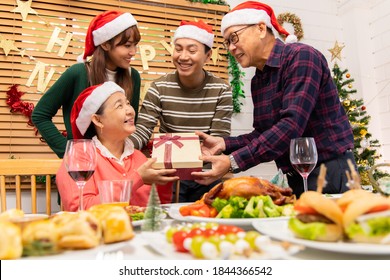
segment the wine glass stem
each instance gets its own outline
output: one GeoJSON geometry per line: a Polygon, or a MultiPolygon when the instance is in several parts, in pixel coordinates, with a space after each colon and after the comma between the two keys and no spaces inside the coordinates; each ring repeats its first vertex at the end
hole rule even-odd
{"type": "Polygon", "coordinates": [[[83,190],[86,183],[85,181],[80,181],[76,182],[76,183],[79,189],[79,206],[78,210],[80,211],[84,210],[83,197],[83,190]]]}
{"type": "Polygon", "coordinates": [[[303,176],[304,190],[304,192],[307,192],[308,190],[308,181],[306,176],[303,176]]]}

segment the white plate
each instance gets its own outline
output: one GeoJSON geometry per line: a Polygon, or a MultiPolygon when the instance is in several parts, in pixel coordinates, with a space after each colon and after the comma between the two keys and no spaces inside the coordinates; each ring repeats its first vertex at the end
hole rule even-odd
{"type": "Polygon", "coordinates": [[[339,199],[342,195],[343,194],[324,194],[323,196],[326,198],[335,200],[339,199]]]}
{"type": "Polygon", "coordinates": [[[233,225],[240,226],[251,226],[254,221],[261,220],[288,220],[290,217],[263,218],[230,218],[226,219],[218,218],[212,218],[192,216],[182,216],[179,211],[180,207],[187,204],[188,205],[189,203],[184,204],[180,204],[171,206],[168,212],[168,215],[172,218],[176,220],[188,222],[213,222],[221,224],[233,225]]]}
{"type": "MultiPolygon", "coordinates": [[[[132,222],[133,227],[140,226],[144,223],[144,219],[141,220],[133,221],[132,222]]],[[[164,213],[161,214],[161,219],[164,219],[168,216],[164,213]]]]}
{"type": "Polygon", "coordinates": [[[390,245],[374,244],[362,243],[334,242],[326,242],[314,241],[296,238],[293,234],[288,228],[288,220],[278,221],[260,221],[258,220],[253,222],[253,227],[260,232],[271,237],[279,240],[286,241],[297,244],[316,249],[334,252],[343,253],[359,254],[372,255],[390,255],[390,245]]]}
{"type": "Polygon", "coordinates": [[[40,260],[38,259],[68,260],[66,259],[72,260],[85,259],[90,260],[99,259],[102,253],[106,253],[113,252],[117,250],[123,250],[125,249],[130,251],[134,249],[132,243],[131,245],[132,240],[125,241],[109,244],[102,244],[94,248],[89,249],[71,250],[67,250],[60,252],[56,254],[41,256],[36,256],[22,257],[21,259],[33,259],[40,260]]]}

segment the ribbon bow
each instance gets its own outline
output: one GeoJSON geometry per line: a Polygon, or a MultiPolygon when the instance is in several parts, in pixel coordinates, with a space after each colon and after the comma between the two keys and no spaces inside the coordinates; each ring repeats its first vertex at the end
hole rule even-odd
{"type": "Polygon", "coordinates": [[[182,137],[181,136],[175,135],[176,136],[166,135],[162,135],[164,136],[160,136],[160,140],[156,143],[154,145],[155,148],[157,148],[167,142],[170,141],[178,147],[180,148],[183,147],[183,143],[182,143],[178,140],[182,137]]]}

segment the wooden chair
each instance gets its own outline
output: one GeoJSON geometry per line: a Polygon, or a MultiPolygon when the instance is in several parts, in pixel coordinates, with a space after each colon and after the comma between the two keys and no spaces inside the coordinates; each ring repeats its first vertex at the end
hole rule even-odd
{"type": "Polygon", "coordinates": [[[22,209],[22,205],[21,192],[22,188],[21,175],[30,176],[31,182],[30,181],[31,195],[31,213],[37,213],[37,187],[36,176],[45,176],[46,180],[45,186],[46,196],[46,214],[51,215],[51,175],[55,175],[60,167],[62,160],[60,159],[0,159],[0,186],[1,208],[1,212],[7,210],[6,199],[6,185],[10,184],[6,181],[6,177],[12,177],[8,181],[15,185],[11,189],[15,189],[16,199],[16,209],[22,209]]]}

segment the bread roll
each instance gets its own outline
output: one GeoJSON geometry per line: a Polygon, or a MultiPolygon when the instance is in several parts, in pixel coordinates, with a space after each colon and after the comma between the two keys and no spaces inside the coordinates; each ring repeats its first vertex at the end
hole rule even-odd
{"type": "Polygon", "coordinates": [[[103,233],[103,239],[104,243],[112,243],[132,239],[134,235],[133,229],[131,223],[130,218],[126,211],[123,207],[113,205],[105,204],[101,204],[92,206],[88,211],[92,213],[99,221],[101,225],[103,233]]]}
{"type": "Polygon", "coordinates": [[[342,194],[342,195],[336,202],[342,210],[344,212],[350,203],[357,199],[365,197],[373,194],[369,192],[362,189],[352,189],[342,194]]]}
{"type": "Polygon", "coordinates": [[[54,223],[58,226],[60,238],[58,243],[59,247],[66,249],[86,249],[95,247],[99,245],[102,236],[101,227],[99,222],[94,215],[86,211],[82,211],[78,212],[64,212],[60,214],[55,215],[52,219],[54,223]]]}
{"type": "Polygon", "coordinates": [[[30,222],[23,227],[22,234],[23,251],[23,255],[34,256],[39,256],[44,255],[53,254],[58,252],[58,246],[59,234],[58,230],[56,226],[50,219],[46,219],[44,220],[38,220],[30,222]]]}
{"type": "Polygon", "coordinates": [[[21,229],[17,226],[7,221],[0,221],[0,260],[16,259],[21,257],[23,249],[22,244],[21,229]]]}
{"type": "Polygon", "coordinates": [[[20,218],[24,216],[24,214],[23,210],[17,209],[10,209],[5,211],[1,213],[0,214],[0,221],[10,221],[12,219],[16,218],[20,218]]]}

